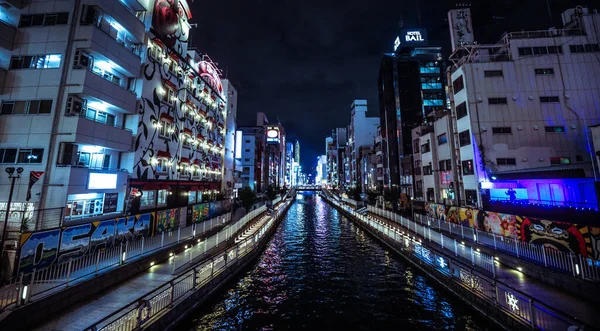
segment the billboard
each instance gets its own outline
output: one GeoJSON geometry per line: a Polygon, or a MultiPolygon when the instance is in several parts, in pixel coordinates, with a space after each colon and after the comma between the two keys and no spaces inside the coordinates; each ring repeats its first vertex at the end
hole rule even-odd
{"type": "Polygon", "coordinates": [[[451,33],[451,43],[452,51],[454,51],[459,47],[463,45],[474,44],[474,38],[473,31],[470,8],[461,8],[448,11],[448,18],[449,26],[451,33]]]}
{"type": "Polygon", "coordinates": [[[418,46],[422,46],[427,45],[427,31],[424,29],[405,29],[401,31],[400,36],[397,36],[394,42],[394,52],[402,45],[407,47],[418,46]]]}
{"type": "Polygon", "coordinates": [[[184,45],[188,42],[190,26],[187,21],[192,17],[188,4],[186,0],[155,0],[152,19],[152,32],[168,47],[174,50],[184,57],[185,49],[184,45]]]}
{"type": "Polygon", "coordinates": [[[275,127],[269,126],[266,132],[267,140],[266,138],[267,143],[279,143],[280,141],[280,132],[278,127],[275,127]]]}

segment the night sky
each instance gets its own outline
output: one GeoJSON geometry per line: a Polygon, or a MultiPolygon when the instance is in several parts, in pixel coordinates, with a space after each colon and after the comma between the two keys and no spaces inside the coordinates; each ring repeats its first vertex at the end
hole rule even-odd
{"type": "MultiPolygon", "coordinates": [[[[301,146],[301,162],[304,170],[315,165],[317,156],[325,153],[325,138],[336,127],[346,127],[350,121],[350,105],[354,99],[368,99],[369,116],[378,116],[377,77],[382,53],[393,51],[393,41],[401,28],[427,28],[430,45],[442,46],[447,58],[450,46],[446,12],[462,1],[438,0],[308,0],[302,1],[260,0],[227,0],[205,1],[196,0],[191,6],[193,17],[189,22],[198,24],[198,28],[192,28],[193,45],[213,59],[238,90],[238,126],[255,125],[257,112],[264,111],[271,122],[280,121],[285,127],[288,141],[299,139],[301,146]]],[[[472,2],[475,39],[481,43],[495,43],[504,31],[546,29],[551,26],[561,28],[560,13],[564,10],[587,1],[549,0],[554,24],[550,23],[545,0],[481,0],[472,2]]]]}

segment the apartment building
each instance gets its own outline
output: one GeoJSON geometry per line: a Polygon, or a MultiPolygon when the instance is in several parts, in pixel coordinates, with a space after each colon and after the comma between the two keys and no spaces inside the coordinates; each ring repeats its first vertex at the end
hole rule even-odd
{"type": "MultiPolygon", "coordinates": [[[[192,14],[186,1],[171,2],[163,0],[135,1],[57,0],[36,2],[4,1],[0,26],[0,70],[6,78],[0,80],[2,106],[0,118],[0,154],[2,166],[22,167],[24,176],[15,187],[13,200],[16,208],[32,209],[32,230],[112,218],[121,215],[185,206],[215,198],[222,188],[225,121],[227,116],[226,97],[219,71],[208,56],[188,47],[192,14]],[[31,187],[31,199],[27,199],[28,179],[31,172],[42,173],[39,182],[31,187]]],[[[0,176],[0,200],[6,201],[9,193],[9,183],[6,176],[0,176]]]]}

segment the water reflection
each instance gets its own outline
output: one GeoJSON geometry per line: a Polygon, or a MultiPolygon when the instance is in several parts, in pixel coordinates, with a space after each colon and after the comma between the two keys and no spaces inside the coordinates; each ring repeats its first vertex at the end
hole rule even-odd
{"type": "Polygon", "coordinates": [[[422,330],[439,329],[478,329],[487,323],[461,303],[439,289],[434,283],[403,263],[397,256],[385,250],[359,228],[339,214],[317,196],[307,194],[304,199],[297,201],[290,209],[286,217],[257,263],[226,291],[217,296],[195,315],[190,328],[198,330],[277,330],[281,329],[346,330],[418,329],[422,330]]]}

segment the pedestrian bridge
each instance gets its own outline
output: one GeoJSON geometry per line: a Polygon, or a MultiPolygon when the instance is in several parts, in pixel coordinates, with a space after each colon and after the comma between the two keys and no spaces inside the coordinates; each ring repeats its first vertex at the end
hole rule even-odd
{"type": "Polygon", "coordinates": [[[319,191],[321,190],[321,186],[319,185],[299,185],[294,187],[296,191],[319,191]]]}

